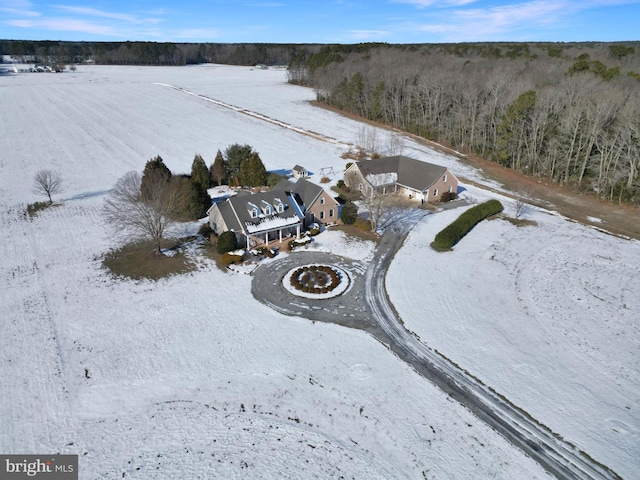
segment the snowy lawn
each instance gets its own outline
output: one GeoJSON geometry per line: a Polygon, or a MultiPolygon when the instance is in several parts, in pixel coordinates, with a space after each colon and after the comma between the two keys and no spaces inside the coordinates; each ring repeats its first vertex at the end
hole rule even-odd
{"type": "MultiPolygon", "coordinates": [[[[320,168],[334,167],[334,184],[346,163],[340,156],[356,140],[361,124],[309,105],[314,91],[285,84],[286,72],[211,65],[185,68],[79,67],[77,73],[0,76],[0,309],[3,331],[0,343],[0,451],[7,453],[79,453],[81,478],[257,478],[344,477],[367,478],[546,478],[542,469],[397,359],[378,342],[361,332],[279,315],[250,296],[250,275],[224,273],[203,257],[193,273],[155,282],[116,280],[101,268],[101,257],[117,245],[100,212],[105,196],[118,178],[158,154],[175,173],[188,172],[196,152],[211,164],[217,151],[237,142],[254,146],[269,170],[288,170],[298,163],[316,174],[311,179],[318,182],[320,168]],[[61,206],[44,210],[31,220],[22,215],[27,205],[41,199],[31,193],[31,177],[39,168],[59,169],[66,184],[61,206]]],[[[629,476],[640,468],[631,448],[638,445],[638,302],[638,246],[543,213],[534,214],[539,227],[518,228],[504,221],[485,222],[450,253],[437,255],[427,247],[436,232],[459,214],[456,210],[424,217],[393,264],[387,284],[392,299],[410,329],[568,439],[621,474],[629,476]]],[[[349,240],[343,233],[330,229],[316,237],[309,247],[368,261],[373,253],[373,242],[349,240]]],[[[406,140],[405,154],[440,163],[473,179],[481,176],[448,157],[406,140]]],[[[193,234],[198,225],[188,224],[177,235],[193,234]]],[[[482,201],[484,193],[468,189],[468,195],[482,201]]]]}
{"type": "MultiPolygon", "coordinates": [[[[463,208],[424,217],[412,233],[392,264],[387,279],[387,286],[391,299],[408,328],[434,348],[507,397],[544,424],[619,473],[629,478],[640,469],[640,459],[637,454],[640,441],[640,302],[637,294],[640,290],[640,243],[616,238],[566,220],[550,212],[531,209],[525,218],[537,222],[537,226],[518,227],[504,220],[482,221],[451,252],[437,253],[428,246],[436,234],[463,212],[463,208]]],[[[481,201],[487,195],[471,187],[468,195],[481,201]]],[[[513,211],[511,199],[499,198],[506,207],[505,213],[513,211]]]]}

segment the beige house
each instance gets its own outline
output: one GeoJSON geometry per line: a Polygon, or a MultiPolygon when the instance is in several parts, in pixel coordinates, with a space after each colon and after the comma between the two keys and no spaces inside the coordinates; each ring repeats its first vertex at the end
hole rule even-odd
{"type": "Polygon", "coordinates": [[[339,216],[339,209],[340,205],[335,198],[331,195],[322,187],[310,181],[303,178],[295,180],[283,180],[276,185],[273,190],[283,190],[295,194],[300,203],[303,205],[305,226],[315,223],[325,224],[335,224],[340,223],[339,216]]]}
{"type": "Polygon", "coordinates": [[[344,182],[349,188],[357,190],[365,194],[369,194],[375,191],[382,194],[395,193],[424,202],[435,203],[441,200],[442,194],[446,192],[457,193],[458,185],[458,180],[447,168],[437,165],[403,156],[393,156],[357,162],[351,165],[344,173],[344,182]]]}

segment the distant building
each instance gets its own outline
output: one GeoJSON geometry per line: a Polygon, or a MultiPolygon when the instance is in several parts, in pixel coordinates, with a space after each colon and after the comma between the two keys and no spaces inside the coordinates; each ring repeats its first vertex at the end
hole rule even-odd
{"type": "Polygon", "coordinates": [[[393,156],[357,162],[353,163],[344,173],[344,182],[350,188],[368,194],[374,191],[384,194],[395,193],[424,202],[434,203],[440,201],[442,194],[446,192],[457,193],[458,179],[445,167],[414,159],[404,156],[393,156]]]}
{"type": "Polygon", "coordinates": [[[296,178],[307,178],[309,175],[307,169],[299,165],[295,165],[292,170],[293,177],[296,178]]]}

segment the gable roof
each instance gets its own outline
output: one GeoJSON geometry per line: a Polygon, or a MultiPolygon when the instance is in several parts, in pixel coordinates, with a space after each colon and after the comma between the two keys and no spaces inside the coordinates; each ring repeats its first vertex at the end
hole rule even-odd
{"type": "Polygon", "coordinates": [[[302,202],[305,208],[310,208],[324,190],[322,187],[310,181],[303,178],[296,179],[298,180],[290,179],[284,179],[274,186],[273,190],[283,190],[297,194],[302,202]]]}
{"type": "Polygon", "coordinates": [[[301,222],[302,214],[300,207],[292,196],[283,190],[272,190],[267,192],[263,192],[250,195],[234,196],[223,202],[215,204],[224,220],[228,230],[242,231],[246,233],[252,233],[271,228],[289,225],[294,225],[301,222]],[[277,209],[278,204],[284,205],[284,210],[278,213],[277,209]],[[257,216],[252,216],[251,211],[257,207],[257,216]],[[265,212],[264,207],[271,207],[269,212],[265,212]]]}
{"type": "Polygon", "coordinates": [[[447,170],[445,167],[418,160],[409,157],[399,156],[386,157],[365,161],[356,162],[358,167],[362,173],[363,177],[373,184],[372,180],[386,183],[379,183],[380,186],[386,184],[396,183],[419,191],[424,191],[436,182],[447,170]]]}

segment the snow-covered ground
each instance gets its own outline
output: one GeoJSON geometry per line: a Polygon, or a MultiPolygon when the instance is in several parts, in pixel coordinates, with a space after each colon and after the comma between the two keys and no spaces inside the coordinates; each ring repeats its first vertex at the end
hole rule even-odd
{"type": "MultiPolygon", "coordinates": [[[[116,245],[100,213],[105,194],[126,171],[143,169],[145,161],[159,154],[174,172],[188,172],[196,152],[212,164],[216,151],[234,143],[252,144],[270,170],[289,170],[297,163],[312,171],[317,182],[321,168],[333,168],[332,181],[339,179],[346,161],[339,156],[357,140],[362,124],[307,104],[314,91],[285,84],[285,71],[209,65],[183,68],[81,67],[73,74],[0,76],[0,319],[0,453],[79,453],[81,478],[294,478],[319,477],[395,478],[546,478],[540,467],[400,361],[366,333],[277,314],[250,296],[250,275],[224,273],[204,259],[193,273],[156,282],[116,280],[101,268],[100,257],[116,245]],[[66,185],[61,204],[28,219],[23,214],[27,204],[41,199],[31,193],[31,177],[41,167],[60,170],[66,185]]],[[[425,216],[415,228],[390,269],[386,287],[405,324],[425,341],[603,463],[630,479],[640,466],[636,453],[640,440],[639,332],[640,246],[567,221],[548,212],[529,211],[538,226],[518,228],[501,220],[482,223],[450,253],[436,254],[427,247],[436,232],[460,213],[455,210],[425,216]]],[[[368,261],[372,242],[351,241],[338,231],[320,233],[314,247],[368,261]]],[[[479,181],[481,174],[407,139],[403,153],[443,165],[479,181]]],[[[473,201],[484,199],[487,193],[470,187],[464,194],[473,201]]],[[[197,226],[185,224],[183,233],[192,233],[197,226]]]]}

